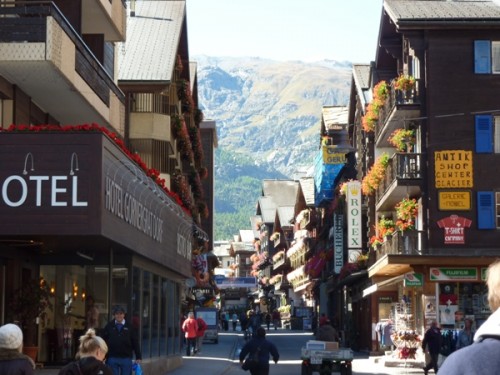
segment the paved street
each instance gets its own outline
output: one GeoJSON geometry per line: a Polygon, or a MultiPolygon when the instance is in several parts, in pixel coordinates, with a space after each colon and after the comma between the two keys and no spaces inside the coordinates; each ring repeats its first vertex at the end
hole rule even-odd
{"type": "MultiPolygon", "coordinates": [[[[242,334],[238,332],[221,332],[219,340],[219,344],[205,343],[201,353],[193,357],[183,357],[183,366],[169,373],[173,375],[191,375],[195,374],[208,375],[241,375],[246,373],[239,367],[238,355],[244,342],[242,334]]],[[[278,364],[271,363],[270,375],[299,375],[301,371],[300,349],[308,340],[312,339],[312,334],[308,332],[281,330],[271,330],[266,337],[276,344],[280,352],[280,360],[278,364]]],[[[404,367],[404,363],[391,361],[392,367],[385,367],[384,362],[384,357],[370,357],[365,353],[355,353],[355,358],[353,362],[353,375],[370,374],[375,375],[424,374],[421,368],[404,367]]],[[[57,375],[58,369],[36,370],[36,375],[57,375]]],[[[144,374],[148,375],[166,375],[164,374],[144,374]]]]}

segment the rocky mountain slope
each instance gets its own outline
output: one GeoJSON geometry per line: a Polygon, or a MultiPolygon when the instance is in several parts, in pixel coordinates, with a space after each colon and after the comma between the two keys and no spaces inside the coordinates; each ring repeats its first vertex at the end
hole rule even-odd
{"type": "Polygon", "coordinates": [[[232,58],[196,56],[191,58],[198,62],[198,80],[199,100],[206,119],[216,120],[219,140],[219,147],[216,154],[216,239],[227,239],[241,228],[249,227],[248,217],[255,213],[255,200],[261,193],[258,188],[252,196],[243,185],[260,186],[260,181],[265,178],[294,178],[298,172],[312,167],[312,163],[319,146],[319,131],[322,107],[326,105],[347,105],[352,71],[350,62],[323,61],[315,63],[294,62],[280,62],[256,58],[232,58]],[[219,233],[224,226],[220,219],[236,214],[247,220],[219,233]],[[237,191],[246,191],[241,196],[237,191]]]}

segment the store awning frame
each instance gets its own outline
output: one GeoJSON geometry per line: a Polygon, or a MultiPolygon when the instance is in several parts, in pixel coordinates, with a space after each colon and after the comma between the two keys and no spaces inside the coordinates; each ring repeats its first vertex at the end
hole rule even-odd
{"type": "Polygon", "coordinates": [[[402,274],[404,275],[401,275],[372,284],[371,286],[363,290],[363,298],[385,287],[393,285],[398,283],[404,280],[406,274],[402,274]]]}

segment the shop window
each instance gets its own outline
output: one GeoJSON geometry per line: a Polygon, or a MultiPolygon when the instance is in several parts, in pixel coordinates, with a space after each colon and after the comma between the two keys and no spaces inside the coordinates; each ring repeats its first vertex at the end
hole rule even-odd
{"type": "Polygon", "coordinates": [[[160,356],[167,354],[167,348],[168,340],[167,342],[168,332],[168,322],[167,299],[167,281],[165,278],[161,278],[160,281],[160,292],[159,290],[160,296],[159,295],[160,301],[159,300],[160,309],[160,328],[159,332],[160,344],[160,356]]]}
{"type": "Polygon", "coordinates": [[[151,294],[150,290],[151,290],[152,277],[151,273],[147,271],[143,271],[142,298],[142,310],[141,314],[142,330],[142,352],[143,358],[151,358],[151,294]]]}
{"type": "Polygon", "coordinates": [[[152,356],[158,356],[161,354],[159,350],[159,334],[160,326],[159,321],[160,307],[159,300],[160,296],[159,289],[159,275],[153,275],[152,291],[151,322],[151,350],[152,356]]]}

